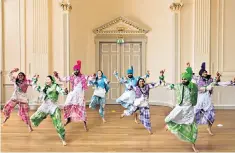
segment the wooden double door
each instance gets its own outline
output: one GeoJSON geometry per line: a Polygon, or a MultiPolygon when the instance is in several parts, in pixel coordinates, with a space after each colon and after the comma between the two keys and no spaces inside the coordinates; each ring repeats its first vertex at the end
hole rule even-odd
{"type": "Polygon", "coordinates": [[[113,74],[114,70],[118,71],[120,77],[124,77],[126,74],[127,68],[128,70],[132,64],[134,68],[134,76],[138,76],[143,75],[142,73],[142,69],[144,64],[142,64],[142,43],[140,42],[126,42],[123,44],[118,44],[114,42],[101,42],[99,46],[99,67],[104,73],[107,77],[110,82],[110,90],[106,97],[107,99],[107,104],[114,104],[116,99],[124,92],[125,86],[120,84],[116,78],[113,74]]]}

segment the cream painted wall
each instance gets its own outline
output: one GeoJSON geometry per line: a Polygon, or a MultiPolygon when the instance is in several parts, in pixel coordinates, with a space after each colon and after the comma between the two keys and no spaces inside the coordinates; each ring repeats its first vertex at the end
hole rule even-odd
{"type": "Polygon", "coordinates": [[[3,71],[3,24],[2,26],[3,22],[3,12],[2,14],[3,10],[3,5],[2,0],[0,0],[0,102],[2,101],[3,97],[3,79],[2,81],[3,77],[2,79],[3,71]]]}
{"type": "Polygon", "coordinates": [[[215,0],[213,1],[212,2],[212,7],[211,11],[213,12],[212,16],[211,33],[211,63],[213,67],[213,75],[214,73],[215,75],[216,71],[220,71],[222,74],[222,80],[231,80],[234,76],[235,78],[235,59],[234,61],[235,53],[235,36],[234,38],[235,32],[235,19],[234,19],[232,14],[234,14],[235,12],[234,8],[235,6],[235,1],[233,0],[215,0]]]}
{"type": "MultiPolygon", "coordinates": [[[[174,63],[175,57],[173,53],[177,51],[175,47],[179,46],[180,54],[180,60],[175,62],[180,62],[179,67],[175,69],[180,73],[184,71],[186,62],[191,62],[196,74],[200,68],[201,60],[209,60],[208,66],[210,71],[215,74],[217,70],[221,71],[223,76],[221,80],[230,80],[235,74],[235,63],[232,57],[235,55],[234,37],[235,33],[234,29],[235,25],[235,21],[233,18],[235,4],[234,0],[206,0],[208,3],[203,8],[197,7],[206,1],[200,0],[182,0],[184,5],[178,16],[169,10],[169,6],[173,0],[121,0],[117,1],[105,0],[88,0],[84,1],[74,0],[70,0],[73,8],[70,14],[70,66],[71,70],[77,59],[82,59],[82,72],[89,75],[95,71],[95,47],[93,29],[119,16],[123,16],[138,23],[142,24],[152,29],[147,35],[148,39],[147,48],[147,61],[146,66],[151,72],[151,77],[148,81],[153,81],[157,80],[159,74],[159,70],[163,68],[167,69],[166,76],[166,80],[173,83],[174,77],[174,63]],[[195,43],[196,38],[204,39],[203,32],[195,28],[201,26],[208,30],[208,23],[210,26],[210,35],[209,42],[203,40],[200,48],[205,49],[204,45],[211,45],[205,54],[196,48],[195,43]],[[209,10],[210,21],[205,23],[207,18],[200,18],[196,17],[195,13],[203,13],[207,15],[209,10]],[[180,25],[175,25],[177,19],[180,25]]],[[[66,15],[62,14],[62,10],[57,0],[20,0],[10,0],[8,1],[2,1],[3,7],[2,11],[3,17],[3,48],[3,96],[1,97],[3,104],[12,95],[13,87],[6,76],[6,74],[11,68],[18,67],[30,77],[36,72],[40,74],[40,83],[43,83],[45,77],[55,69],[62,75],[66,74],[66,29],[66,15]]],[[[174,105],[173,92],[167,92],[161,89],[154,89],[151,93],[154,97],[150,100],[155,104],[161,104],[169,106],[174,105]]],[[[227,93],[223,88],[217,88],[215,96],[215,104],[219,106],[235,106],[234,102],[220,95],[232,94],[233,88],[232,86],[227,93]]],[[[36,98],[37,94],[30,89],[29,91],[30,99],[36,98]]],[[[87,100],[91,97],[89,93],[87,100]]],[[[60,98],[60,102],[65,101],[60,98]]]]}
{"type": "Polygon", "coordinates": [[[180,53],[181,51],[180,58],[180,71],[181,73],[185,71],[187,61],[188,62],[190,62],[192,67],[194,66],[193,59],[194,41],[194,17],[193,19],[194,13],[194,0],[185,0],[183,1],[184,5],[182,9],[179,14],[180,20],[180,53]]]}
{"type": "Polygon", "coordinates": [[[173,38],[172,40],[173,30],[173,13],[169,9],[169,5],[171,4],[171,0],[145,0],[147,1],[139,0],[121,0],[117,1],[109,0],[98,0],[100,1],[88,0],[84,1],[70,0],[73,7],[71,14],[70,23],[71,27],[71,43],[70,41],[71,49],[71,69],[77,59],[82,59],[82,71],[87,74],[92,74],[95,70],[95,50],[94,35],[92,30],[119,16],[123,16],[135,22],[145,25],[152,30],[147,34],[148,38],[147,49],[147,67],[151,72],[151,76],[150,80],[155,81],[158,77],[160,69],[166,68],[167,72],[166,78],[168,81],[172,81],[172,72],[171,68],[173,63],[172,62],[173,38]]]}
{"type": "Polygon", "coordinates": [[[3,99],[8,96],[11,91],[12,87],[12,86],[8,79],[6,75],[9,70],[17,66],[21,69],[25,69],[22,66],[22,61],[20,60],[25,58],[23,56],[21,59],[21,52],[22,52],[21,48],[21,44],[19,40],[21,39],[21,33],[20,22],[19,18],[22,16],[19,16],[20,9],[20,5],[19,1],[3,1],[3,52],[3,82],[4,86],[3,95],[3,99]]]}
{"type": "MultiPolygon", "coordinates": [[[[13,84],[8,80],[7,73],[12,69],[16,67],[20,68],[20,71],[24,71],[29,79],[36,73],[40,75],[39,84],[43,84],[45,78],[48,74],[52,74],[53,69],[63,73],[64,72],[64,68],[63,29],[62,10],[57,0],[49,0],[51,1],[43,0],[11,0],[9,1],[1,1],[2,7],[3,8],[1,12],[3,15],[3,42],[3,47],[0,48],[3,49],[3,73],[1,76],[3,79],[3,96],[1,96],[1,102],[4,103],[9,99],[12,93],[13,89],[13,84]]],[[[30,101],[37,99],[38,94],[30,88],[28,91],[30,101]]]]}

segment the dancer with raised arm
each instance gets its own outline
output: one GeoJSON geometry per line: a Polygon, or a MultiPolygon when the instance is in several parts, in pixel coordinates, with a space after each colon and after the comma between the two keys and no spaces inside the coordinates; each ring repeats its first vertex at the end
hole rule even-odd
{"type": "Polygon", "coordinates": [[[26,75],[22,72],[18,73],[17,77],[15,77],[14,78],[13,73],[20,71],[19,70],[20,69],[16,68],[9,72],[9,75],[8,73],[10,81],[14,83],[14,91],[10,99],[5,105],[3,109],[3,111],[5,118],[2,123],[3,126],[10,117],[11,112],[12,112],[17,104],[19,107],[18,114],[21,118],[27,125],[29,130],[29,132],[33,131],[29,117],[29,105],[28,103],[29,101],[27,97],[27,91],[28,87],[32,85],[32,81],[26,78],[26,75]]]}
{"type": "Polygon", "coordinates": [[[86,108],[85,97],[85,93],[84,93],[87,88],[87,81],[89,77],[82,74],[81,71],[81,62],[82,61],[78,60],[76,66],[75,64],[73,68],[74,72],[73,75],[62,78],[61,78],[55,70],[54,75],[54,76],[59,79],[60,82],[70,82],[72,86],[72,91],[70,92],[69,93],[66,99],[64,109],[64,118],[66,121],[67,122],[63,125],[65,126],[71,122],[80,122],[80,121],[84,122],[84,127],[86,131],[88,131],[87,122],[86,124],[87,119],[86,108]]]}
{"type": "Polygon", "coordinates": [[[34,126],[38,127],[40,123],[49,115],[50,115],[55,128],[56,128],[57,132],[59,136],[62,141],[63,145],[66,145],[65,138],[65,130],[61,120],[61,111],[57,103],[59,94],[67,95],[68,94],[68,90],[66,88],[64,89],[61,88],[55,81],[54,77],[49,75],[48,77],[47,75],[45,86],[43,87],[37,85],[38,77],[34,78],[33,81],[33,87],[34,89],[42,94],[43,94],[43,102],[36,112],[30,118],[34,126]]]}
{"type": "Polygon", "coordinates": [[[213,82],[213,79],[210,74],[209,76],[206,70],[206,64],[204,61],[201,66],[201,70],[199,72],[199,77],[193,79],[197,80],[196,81],[197,86],[198,84],[198,96],[197,105],[193,108],[195,108],[196,122],[199,125],[207,124],[208,126],[208,128],[207,129],[210,135],[213,135],[211,128],[215,120],[215,112],[214,107],[211,100],[212,90],[213,84],[214,86],[218,80],[219,81],[220,81],[220,77],[215,80],[216,82],[213,82]]]}
{"type": "Polygon", "coordinates": [[[150,114],[149,97],[149,93],[150,89],[151,89],[158,86],[156,83],[152,83],[146,84],[144,79],[142,78],[140,78],[137,83],[137,86],[132,86],[133,90],[135,91],[136,97],[134,102],[130,107],[129,109],[125,110],[121,117],[122,118],[125,116],[129,116],[136,112],[138,109],[140,112],[139,118],[141,122],[148,131],[150,135],[151,133],[152,135],[151,125],[150,114]]]}
{"type": "Polygon", "coordinates": [[[165,85],[166,83],[165,80],[164,72],[165,74],[165,69],[160,71],[159,81],[160,85],[166,86],[165,85]]]}
{"type": "Polygon", "coordinates": [[[192,143],[192,149],[196,152],[198,152],[195,147],[195,143],[197,139],[197,136],[198,130],[196,122],[195,123],[194,107],[197,103],[198,89],[197,85],[191,82],[193,73],[191,67],[186,68],[186,72],[182,74],[182,82],[178,84],[172,84],[168,86],[169,89],[174,90],[176,91],[177,101],[177,103],[175,107],[169,114],[165,119],[166,127],[165,125],[166,130],[169,130],[174,134],[181,140],[192,143]]]}
{"type": "Polygon", "coordinates": [[[106,95],[109,90],[109,82],[106,77],[101,70],[98,70],[96,75],[95,73],[92,80],[89,80],[89,85],[93,85],[95,89],[89,105],[89,108],[95,109],[97,105],[100,105],[99,113],[102,119],[103,123],[105,123],[106,122],[105,117],[105,109],[106,99],[106,95]]]}
{"type": "MultiPolygon", "coordinates": [[[[135,91],[133,89],[137,84],[137,80],[138,82],[139,78],[148,78],[150,74],[149,75],[149,71],[147,71],[146,75],[142,77],[135,77],[133,76],[134,72],[133,67],[132,65],[131,68],[127,70],[127,77],[121,78],[118,76],[118,72],[114,71],[114,74],[117,79],[120,83],[125,85],[126,88],[124,92],[116,101],[117,103],[122,105],[122,106],[128,110],[129,109],[130,109],[134,102],[135,98],[135,91]]],[[[137,113],[135,113],[135,122],[138,123],[137,117],[137,113]]]]}

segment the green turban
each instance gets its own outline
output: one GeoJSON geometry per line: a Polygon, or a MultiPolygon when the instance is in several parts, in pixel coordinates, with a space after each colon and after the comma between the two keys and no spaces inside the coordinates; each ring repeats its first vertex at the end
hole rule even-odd
{"type": "Polygon", "coordinates": [[[193,72],[191,67],[188,67],[186,70],[186,72],[182,73],[182,79],[186,79],[190,82],[192,80],[193,72]]]}

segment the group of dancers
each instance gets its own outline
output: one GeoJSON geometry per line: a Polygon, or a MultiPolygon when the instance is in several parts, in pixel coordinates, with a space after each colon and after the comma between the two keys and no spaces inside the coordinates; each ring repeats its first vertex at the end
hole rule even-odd
{"type": "MultiPolygon", "coordinates": [[[[83,122],[85,131],[88,131],[87,120],[85,97],[85,90],[87,90],[89,86],[94,86],[94,92],[89,105],[89,108],[95,109],[97,105],[100,105],[99,114],[101,117],[104,124],[105,122],[105,111],[106,95],[108,92],[110,87],[108,79],[100,69],[94,75],[85,75],[81,73],[81,62],[79,59],[73,68],[74,72],[71,76],[61,77],[55,70],[53,75],[48,75],[45,81],[45,85],[41,86],[37,84],[39,75],[35,75],[32,79],[27,79],[25,74],[21,71],[16,77],[12,75],[20,70],[16,68],[9,72],[9,78],[14,84],[14,91],[10,99],[3,108],[3,111],[5,118],[2,123],[2,126],[10,117],[10,115],[16,105],[19,106],[18,114],[27,125],[30,132],[33,131],[31,123],[36,127],[49,115],[50,115],[55,128],[63,144],[66,145],[65,136],[65,126],[72,122],[83,122]],[[29,107],[27,95],[27,87],[32,86],[34,90],[40,92],[41,105],[33,115],[29,118],[29,107]],[[61,111],[57,103],[59,94],[67,95],[64,107],[64,116],[65,122],[63,125],[61,118],[61,111]],[[67,88],[62,88],[56,83],[56,79],[61,82],[71,83],[71,91],[69,92],[67,88]]],[[[194,151],[197,152],[195,145],[198,130],[197,125],[204,124],[208,124],[208,131],[210,135],[213,135],[211,128],[215,119],[215,114],[214,107],[211,101],[211,95],[214,86],[219,85],[221,75],[218,73],[214,80],[209,74],[208,76],[204,62],[202,65],[198,76],[195,75],[192,70],[188,62],[186,70],[182,75],[182,83],[174,84],[167,83],[164,78],[165,70],[160,71],[159,81],[152,83],[146,83],[145,79],[151,76],[148,70],[143,77],[135,77],[133,67],[127,70],[127,76],[123,77],[119,77],[118,72],[114,71],[114,75],[121,84],[125,85],[125,92],[115,101],[119,104],[126,108],[119,118],[126,116],[135,115],[135,122],[138,123],[137,114],[139,110],[139,119],[151,135],[152,133],[150,116],[149,95],[150,89],[161,87],[176,91],[177,103],[174,108],[165,119],[166,127],[165,125],[166,130],[170,130],[174,134],[180,139],[191,143],[194,151]]],[[[235,85],[235,78],[234,80],[225,85],[235,85]]]]}

